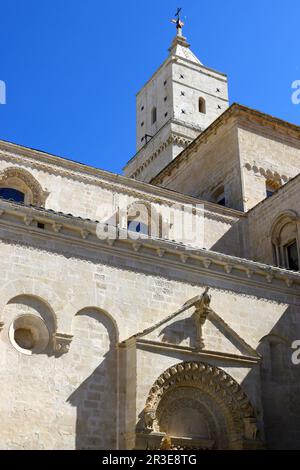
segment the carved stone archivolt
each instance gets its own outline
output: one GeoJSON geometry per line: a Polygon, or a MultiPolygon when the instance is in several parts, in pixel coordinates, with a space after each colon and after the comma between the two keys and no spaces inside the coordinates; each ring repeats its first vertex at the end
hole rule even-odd
{"type": "MultiPolygon", "coordinates": [[[[200,362],[185,362],[173,366],[166,370],[156,381],[150,391],[144,411],[144,432],[157,435],[157,433],[171,433],[167,425],[173,408],[177,413],[182,405],[184,412],[183,417],[188,412],[192,411],[191,428],[192,435],[198,440],[202,437],[207,447],[237,449],[260,447],[261,443],[258,439],[258,429],[254,410],[247,396],[236,381],[231,376],[221,369],[211,365],[200,362]],[[193,420],[199,424],[200,420],[199,416],[203,416],[203,425],[198,434],[194,428],[193,420]]],[[[178,441],[180,434],[173,426],[171,431],[178,441]]],[[[182,436],[183,440],[188,436],[182,436]]]]}
{"type": "Polygon", "coordinates": [[[44,207],[48,193],[44,191],[39,183],[33,176],[30,172],[21,168],[15,167],[10,167],[0,172],[0,186],[9,185],[9,186],[19,190],[25,194],[25,203],[40,207],[44,207]]]}

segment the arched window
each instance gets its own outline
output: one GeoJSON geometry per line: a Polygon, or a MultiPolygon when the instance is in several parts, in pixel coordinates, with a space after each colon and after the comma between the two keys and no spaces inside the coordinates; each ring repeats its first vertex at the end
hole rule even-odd
{"type": "Polygon", "coordinates": [[[274,260],[276,265],[294,271],[299,271],[300,267],[299,259],[300,247],[299,242],[297,225],[298,215],[293,211],[286,211],[278,216],[272,226],[270,233],[271,241],[273,245],[274,260]]]}
{"type": "Polygon", "coordinates": [[[3,187],[5,188],[0,188],[0,198],[13,201],[15,202],[19,202],[23,203],[25,199],[25,194],[22,192],[16,189],[7,187],[3,187]]]}
{"type": "Polygon", "coordinates": [[[200,97],[198,101],[198,109],[200,113],[205,114],[206,114],[206,102],[204,98],[202,97],[200,97]]]}
{"type": "Polygon", "coordinates": [[[44,192],[41,186],[31,173],[26,170],[14,166],[7,168],[0,172],[0,197],[7,200],[12,200],[16,202],[22,202],[27,205],[32,205],[42,207],[44,207],[46,199],[49,193],[44,192]]]}
{"type": "Polygon", "coordinates": [[[153,107],[151,113],[151,118],[152,126],[157,120],[157,108],[155,107],[153,107]]]}

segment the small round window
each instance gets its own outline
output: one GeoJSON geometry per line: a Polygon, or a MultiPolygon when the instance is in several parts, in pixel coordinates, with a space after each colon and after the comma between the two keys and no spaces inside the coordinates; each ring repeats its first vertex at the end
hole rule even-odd
{"type": "Polygon", "coordinates": [[[48,346],[50,337],[49,332],[44,321],[40,317],[30,314],[26,314],[20,316],[14,320],[9,329],[9,338],[15,349],[24,354],[29,355],[42,353],[48,346]]]}

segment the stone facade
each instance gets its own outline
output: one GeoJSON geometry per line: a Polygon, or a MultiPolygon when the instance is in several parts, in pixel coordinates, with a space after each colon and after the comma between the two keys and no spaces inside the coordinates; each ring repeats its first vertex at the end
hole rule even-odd
{"type": "MultiPolygon", "coordinates": [[[[300,260],[299,191],[299,128],[238,105],[233,105],[219,117],[209,114],[205,122],[186,118],[185,130],[198,126],[197,136],[190,135],[192,142],[171,140],[162,152],[161,168],[152,159],[147,167],[149,171],[133,178],[117,175],[6,142],[0,142],[0,248],[2,262],[0,296],[0,363],[3,385],[0,392],[1,427],[0,449],[106,449],[159,448],[164,443],[172,448],[223,449],[300,448],[300,366],[292,362],[292,343],[300,338],[300,272],[290,266],[289,247],[295,241],[300,260]],[[179,213],[181,207],[192,205],[204,228],[191,243],[179,243],[173,239],[171,230],[162,235],[162,227],[171,225],[166,213],[175,206],[179,213]],[[127,209],[142,204],[151,210],[151,218],[159,232],[154,234],[145,214],[135,216],[147,229],[148,237],[99,237],[99,226],[114,227],[119,235],[128,228],[126,219],[114,216],[125,197],[127,209]],[[7,198],[7,189],[19,191],[24,197],[23,203],[7,198]],[[176,157],[175,144],[185,149],[176,157]],[[268,188],[274,188],[273,197],[266,198],[268,188]],[[226,207],[217,203],[224,194],[226,207]]],[[[168,66],[171,75],[191,61],[190,80],[202,77],[201,91],[214,100],[227,101],[227,90],[222,98],[212,97],[217,78],[226,87],[225,79],[206,68],[192,55],[163,66],[150,81],[148,112],[159,92],[153,84],[168,66]]],[[[171,127],[176,125],[178,106],[175,96],[168,104],[175,117],[170,124],[158,123],[160,134],[171,135],[171,127]]],[[[147,161],[156,144],[154,137],[132,162],[138,169],[147,161]]],[[[190,49],[177,38],[174,43],[179,54],[190,49]]],[[[186,105],[194,107],[194,96],[189,96],[186,105]]],[[[175,79],[167,83],[175,90],[179,85],[175,79]]]]}

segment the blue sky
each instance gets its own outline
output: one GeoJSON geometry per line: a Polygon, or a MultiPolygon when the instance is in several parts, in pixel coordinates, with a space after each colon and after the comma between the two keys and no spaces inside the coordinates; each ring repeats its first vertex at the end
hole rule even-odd
{"type": "Polygon", "coordinates": [[[215,0],[211,2],[199,0],[116,0],[109,2],[98,0],[0,0],[1,14],[0,42],[1,46],[0,79],[5,81],[7,89],[7,105],[0,105],[0,138],[62,156],[114,172],[120,172],[124,164],[135,154],[135,94],[166,57],[168,48],[175,33],[174,27],[170,22],[178,6],[182,6],[186,24],[184,32],[192,46],[193,51],[206,66],[228,73],[230,102],[238,102],[300,125],[300,105],[293,105],[291,99],[291,83],[300,79],[299,39],[300,2],[296,0],[243,0],[215,0]]]}

